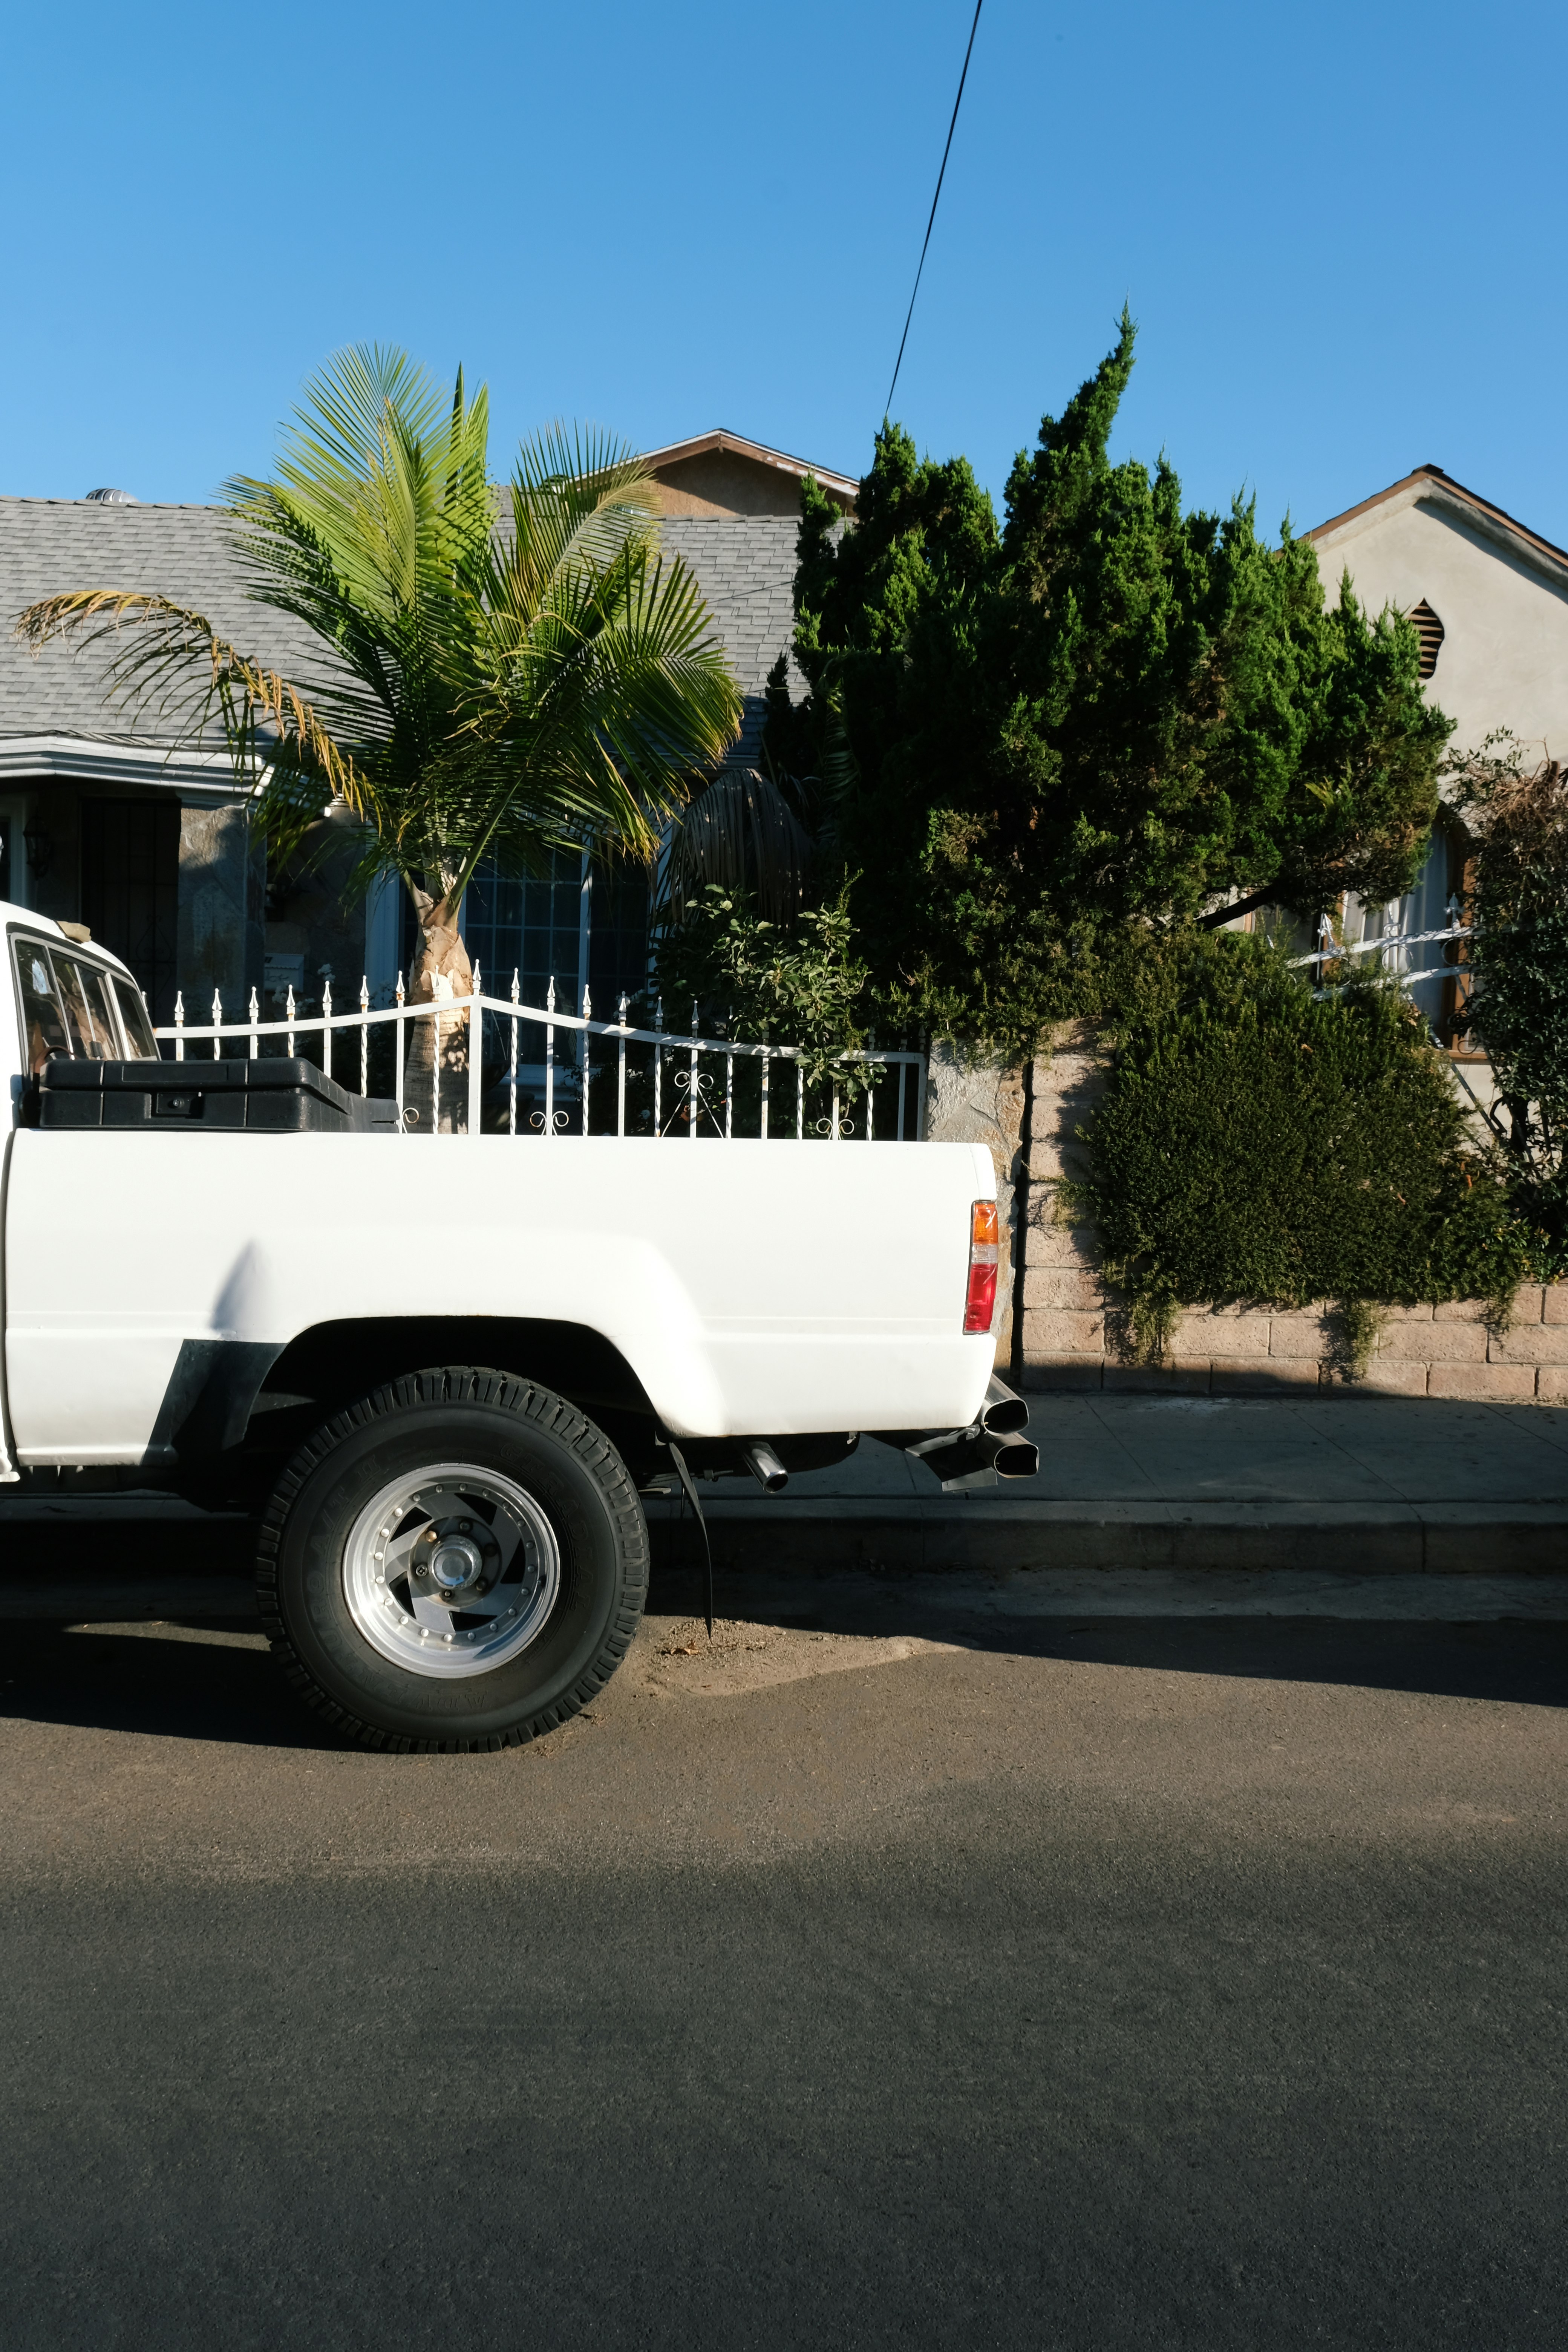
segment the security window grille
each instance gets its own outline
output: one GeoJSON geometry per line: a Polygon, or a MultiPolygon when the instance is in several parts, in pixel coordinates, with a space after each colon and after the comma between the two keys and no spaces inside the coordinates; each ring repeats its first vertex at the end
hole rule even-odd
{"type": "Polygon", "coordinates": [[[584,913],[581,859],[558,851],[552,855],[549,877],[526,879],[499,876],[491,866],[481,866],[465,897],[462,932],[471,960],[479,964],[486,993],[506,996],[516,969],[523,1001],[542,1005],[550,980],[554,979],[558,1002],[565,1011],[577,1013],[584,913]]]}

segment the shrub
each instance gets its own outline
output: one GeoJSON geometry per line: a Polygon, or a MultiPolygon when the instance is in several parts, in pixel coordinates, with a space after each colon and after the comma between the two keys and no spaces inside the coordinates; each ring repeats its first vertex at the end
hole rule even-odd
{"type": "MultiPolygon", "coordinates": [[[[1406,1000],[1374,984],[1355,984],[1321,1002],[1265,942],[1223,935],[1178,939],[1151,949],[1124,985],[1130,1010],[1117,1038],[1107,1095],[1087,1131],[1093,1173],[1084,1191],[1100,1224],[1110,1276],[1128,1294],[1134,1338],[1141,1349],[1163,1349],[1178,1305],[1252,1299],[1297,1306],[1320,1301],[1412,1303],[1468,1297],[1510,1299],[1523,1272],[1528,1237],[1511,1210],[1496,1153],[1474,1146],[1442,1060],[1406,1000]]],[[[1347,1316],[1348,1354],[1363,1361],[1373,1333],[1364,1313],[1347,1316]]]]}

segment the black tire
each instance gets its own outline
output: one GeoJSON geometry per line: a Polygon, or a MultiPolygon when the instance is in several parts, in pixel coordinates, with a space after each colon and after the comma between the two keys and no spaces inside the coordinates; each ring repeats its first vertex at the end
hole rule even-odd
{"type": "Polygon", "coordinates": [[[291,1458],[265,1510],[258,1550],[258,1604],[274,1649],[295,1688],[341,1731],[367,1747],[402,1751],[459,1752],[518,1745],[560,1726],[602,1689],[631,1643],[645,1602],[648,1570],[647,1530],[637,1492],[616,1448],[577,1409],[549,1391],[498,1370],[448,1366],[403,1377],[332,1418],[291,1458]],[[455,1680],[433,1680],[379,1654],[355,1622],[344,1564],[352,1529],[386,1482],[441,1463],[474,1464],[513,1482],[544,1517],[559,1552],[559,1589],[528,1646],[499,1666],[455,1680]]]}

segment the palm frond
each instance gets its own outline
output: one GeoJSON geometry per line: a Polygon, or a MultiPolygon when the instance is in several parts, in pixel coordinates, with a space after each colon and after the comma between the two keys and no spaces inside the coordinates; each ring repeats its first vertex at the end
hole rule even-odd
{"type": "Polygon", "coordinates": [[[489,603],[534,611],[557,585],[582,572],[605,572],[627,549],[655,549],[661,509],[657,483],[638,457],[605,435],[568,435],[558,423],[520,447],[507,498],[510,529],[495,550],[493,574],[487,585],[489,603]]]}
{"type": "Polygon", "coordinates": [[[678,923],[708,884],[752,892],[764,919],[786,922],[802,903],[814,848],[798,793],[778,779],[746,767],[721,767],[692,793],[674,835],[660,892],[668,919],[678,923]]]}

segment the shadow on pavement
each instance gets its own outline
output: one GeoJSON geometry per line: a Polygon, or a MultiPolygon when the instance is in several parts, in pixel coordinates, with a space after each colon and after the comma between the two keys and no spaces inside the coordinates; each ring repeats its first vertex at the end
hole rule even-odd
{"type": "MultiPolygon", "coordinates": [[[[918,1605],[900,1604],[900,1578],[749,1577],[719,1571],[715,1583],[716,1608],[727,1618],[837,1633],[915,1634],[981,1652],[1092,1662],[1133,1669],[1340,1685],[1555,1706],[1568,1706],[1568,1623],[1501,1620],[1468,1622],[1241,1616],[1019,1616],[943,1608],[931,1600],[928,1578],[918,1605]]],[[[663,1614],[700,1614],[702,1591],[697,1572],[684,1563],[655,1571],[649,1610],[663,1614]]]]}
{"type": "MultiPolygon", "coordinates": [[[[924,1578],[918,1596],[900,1577],[749,1575],[720,1571],[715,1603],[721,1617],[838,1634],[918,1635],[976,1652],[1096,1664],[1130,1670],[1336,1685],[1557,1707],[1568,1705],[1568,1625],[1554,1622],[1338,1621],[1327,1618],[1008,1616],[998,1609],[947,1608],[924,1578]]],[[[68,1626],[46,1622],[0,1623],[0,1717],[207,1741],[331,1751],[343,1743],[291,1694],[252,1622],[182,1618],[177,1622],[68,1626]]],[[[700,1616],[703,1586],[693,1559],[661,1547],[649,1593],[650,1614],[700,1616]]],[[[84,1562],[76,1535],[78,1564],[100,1584],[116,1563],[112,1538],[84,1562]]],[[[195,1565],[194,1530],[163,1531],[164,1549],[195,1565]]],[[[158,1536],[138,1528],[133,1548],[143,1569],[158,1536]]],[[[240,1549],[237,1539],[223,1546],[223,1568],[240,1549]]]]}
{"type": "Polygon", "coordinates": [[[226,1622],[190,1621],[179,1624],[71,1629],[44,1622],[0,1625],[0,1721],[20,1720],[168,1738],[330,1751],[345,1744],[294,1696],[259,1633],[226,1622]]]}

